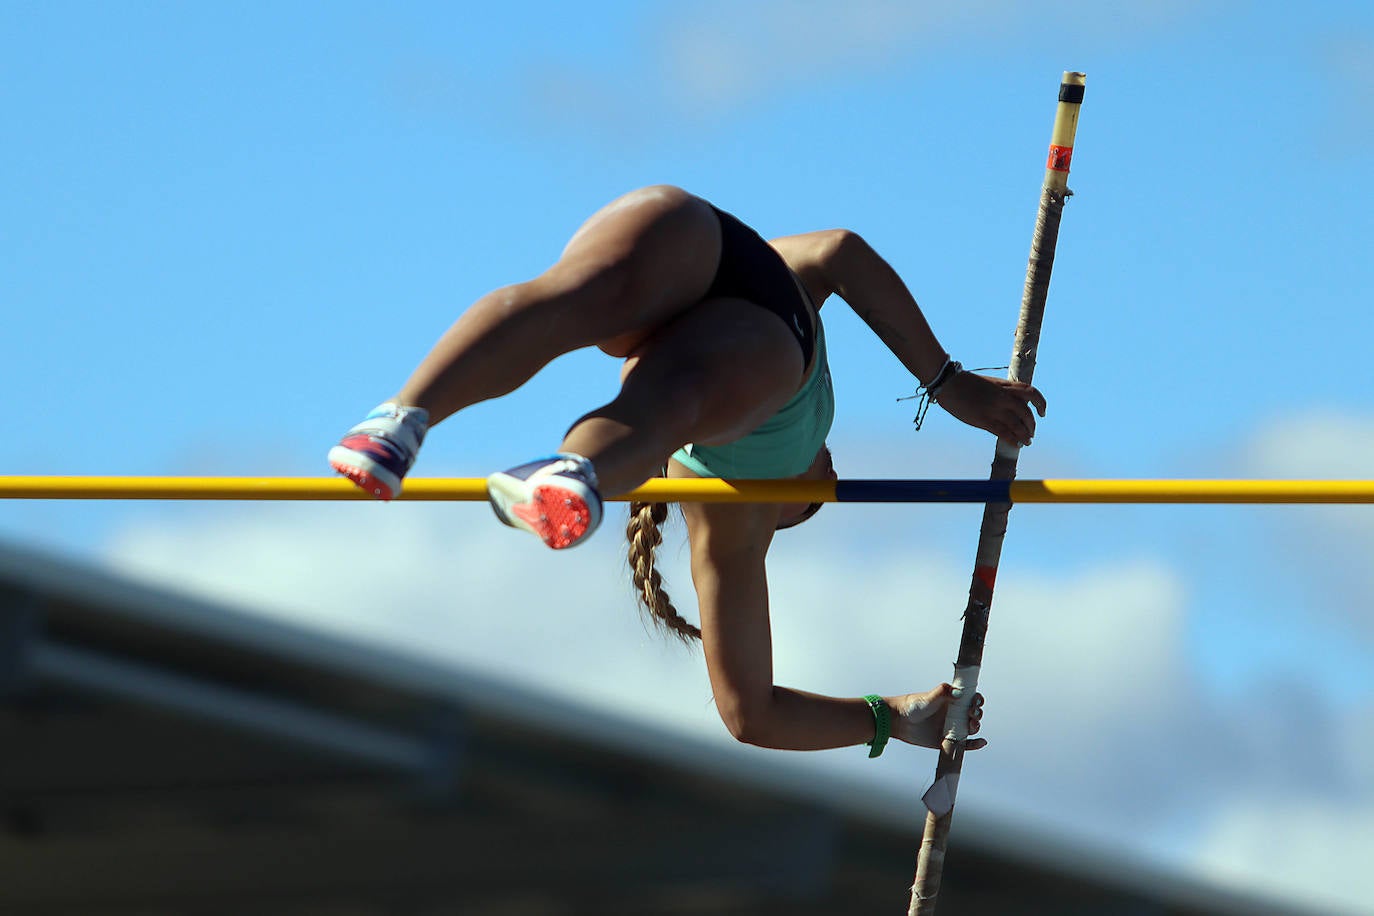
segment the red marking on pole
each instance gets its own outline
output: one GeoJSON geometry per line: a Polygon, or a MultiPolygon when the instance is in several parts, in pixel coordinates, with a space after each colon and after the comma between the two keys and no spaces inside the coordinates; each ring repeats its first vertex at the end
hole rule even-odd
{"type": "Polygon", "coordinates": [[[1046,168],[1054,171],[1069,172],[1073,151],[1073,146],[1066,146],[1050,145],[1049,153],[1046,168]]]}
{"type": "Polygon", "coordinates": [[[997,566],[976,566],[974,572],[974,577],[986,587],[990,593],[995,589],[995,581],[997,574],[997,566]]]}

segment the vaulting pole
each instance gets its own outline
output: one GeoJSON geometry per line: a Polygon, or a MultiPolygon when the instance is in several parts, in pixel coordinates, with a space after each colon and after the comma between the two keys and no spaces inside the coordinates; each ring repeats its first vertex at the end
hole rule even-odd
{"type": "MultiPolygon", "coordinates": [[[[954,698],[949,707],[935,781],[923,798],[928,810],[908,916],[927,916],[935,911],[967,734],[967,716],[976,692],[994,586],[1011,502],[998,502],[985,507],[959,651],[953,675],[954,698]]],[[[1011,380],[1032,382],[1041,327],[1064,203],[1070,194],[1067,181],[1085,80],[1084,73],[1064,72],[1059,91],[1059,99],[1031,249],[1009,373],[1011,380]]],[[[990,476],[994,481],[1014,479],[1020,447],[998,440],[990,476]]]]}

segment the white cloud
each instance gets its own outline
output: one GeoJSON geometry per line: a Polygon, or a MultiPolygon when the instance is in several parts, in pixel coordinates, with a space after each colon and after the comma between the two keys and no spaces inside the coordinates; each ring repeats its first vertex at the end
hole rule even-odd
{"type": "Polygon", "coordinates": [[[1275,417],[1245,443],[1238,460],[1249,474],[1262,477],[1336,479],[1350,478],[1361,479],[1369,475],[1374,447],[1374,417],[1353,415],[1329,410],[1316,410],[1275,417]]]}
{"type": "Polygon", "coordinates": [[[1331,85],[1329,96],[1333,123],[1330,127],[1330,136],[1339,142],[1365,150],[1374,139],[1374,33],[1366,29],[1350,29],[1326,41],[1319,50],[1320,65],[1331,85]]]}
{"type": "Polygon", "coordinates": [[[1278,793],[1272,798],[1232,802],[1213,814],[1208,830],[1199,843],[1195,864],[1211,880],[1254,894],[1300,894],[1299,901],[1314,910],[1336,914],[1374,914],[1374,873],[1369,866],[1374,859],[1374,803],[1359,805],[1335,802],[1315,803],[1301,797],[1288,800],[1278,793]],[[1256,868],[1261,861],[1270,863],[1270,868],[1256,868]]]}
{"type": "MultiPolygon", "coordinates": [[[[1374,506],[1315,506],[1265,512],[1265,524],[1288,565],[1299,565],[1311,596],[1310,613],[1374,646],[1374,605],[1374,567],[1368,560],[1374,553],[1374,506]]],[[[1322,410],[1278,416],[1243,444],[1232,461],[1241,476],[1286,479],[1368,479],[1371,475],[1371,457],[1374,453],[1374,417],[1322,410]]]]}
{"type": "Polygon", "coordinates": [[[700,702],[709,698],[695,660],[646,631],[632,600],[614,519],[594,541],[569,552],[550,553],[530,537],[501,527],[484,505],[348,504],[310,507],[266,506],[225,517],[224,513],[205,514],[200,521],[173,527],[163,522],[128,528],[110,542],[106,557],[115,567],[149,580],[329,631],[538,684],[590,702],[613,704],[644,699],[641,712],[657,715],[664,711],[654,692],[627,690],[625,684],[650,684],[660,675],[700,702]]]}
{"type": "Polygon", "coordinates": [[[854,0],[841,4],[818,0],[767,0],[746,5],[712,0],[680,7],[656,31],[663,36],[665,78],[679,105],[701,113],[744,103],[769,92],[836,76],[871,71],[957,41],[974,42],[981,52],[990,53],[1011,39],[1024,43],[1052,35],[1059,48],[1087,38],[1099,52],[1103,42],[1134,41],[1160,27],[1194,21],[1204,14],[1231,5],[1224,0],[1157,0],[1143,3],[1082,0],[1057,5],[1052,19],[1044,16],[1044,6],[1027,0],[969,0],[959,3],[912,3],[907,0],[854,0]]]}
{"type": "MultiPolygon", "coordinates": [[[[1169,737],[1201,743],[1209,736],[1208,716],[1202,715],[1182,656],[1186,588],[1171,571],[1150,560],[1125,560],[1066,574],[1051,575],[1004,569],[989,624],[980,688],[988,697],[987,734],[997,748],[976,763],[980,796],[1019,814],[1071,827],[1075,822],[1149,820],[1160,827],[1185,800],[1170,784],[1169,737]]],[[[924,689],[951,676],[970,579],[943,551],[923,555],[918,545],[907,555],[895,548],[864,557],[818,550],[788,558],[772,589],[778,674],[813,689],[852,693],[861,688],[890,692],[924,689]]],[[[1218,762],[1215,754],[1204,752],[1204,764],[1218,762]]]]}
{"type": "Polygon", "coordinates": [[[714,121],[777,93],[853,77],[863,78],[953,46],[966,61],[982,61],[1011,47],[1050,41],[1068,57],[1100,54],[1114,43],[1127,44],[1197,26],[1208,14],[1234,6],[1233,0],[1064,0],[1050,18],[1033,0],[967,0],[957,3],[913,3],[908,0],[759,0],[747,4],[718,0],[648,6],[628,45],[589,45],[590,52],[571,46],[554,56],[543,48],[538,56],[518,47],[510,51],[508,68],[498,76],[470,69],[461,59],[418,54],[397,60],[384,88],[406,110],[469,118],[478,115],[502,123],[514,113],[528,129],[580,132],[619,144],[643,142],[646,124],[671,125],[683,114],[714,121]]]}
{"type": "MultiPolygon", "coordinates": [[[[1374,774],[1374,697],[1362,703],[1355,703],[1339,730],[1342,737],[1340,751],[1351,773],[1360,774],[1374,774]]],[[[1364,788],[1367,800],[1374,803],[1374,783],[1366,782],[1364,788]]]]}
{"type": "MultiPolygon", "coordinates": [[[[1259,676],[1240,697],[1217,712],[1227,715],[1226,729],[1212,739],[1225,744],[1232,763],[1227,782],[1208,784],[1209,796],[1199,800],[1198,832],[1191,846],[1191,865],[1210,879],[1250,892],[1290,892],[1300,902],[1330,913],[1374,913],[1374,875],[1367,866],[1374,857],[1374,704],[1357,694],[1334,699],[1321,682],[1323,658],[1312,659],[1309,677],[1259,676]]],[[[1320,625],[1367,642],[1374,633],[1374,576],[1367,559],[1374,554],[1374,515],[1368,506],[1316,506],[1285,509],[1270,507],[1253,518],[1269,540],[1248,544],[1264,548],[1251,567],[1268,582],[1276,575],[1293,578],[1310,597],[1294,626],[1320,625]]],[[[1275,417],[1243,442],[1225,461],[1237,476],[1284,479],[1367,479],[1374,447],[1374,417],[1327,410],[1314,410],[1275,417]]]]}
{"type": "MultiPolygon", "coordinates": [[[[698,653],[686,653],[646,628],[632,600],[617,530],[619,510],[593,542],[568,553],[554,553],[496,524],[485,507],[399,504],[261,508],[177,526],[158,523],[127,529],[108,546],[108,562],[140,577],[278,616],[568,690],[592,700],[675,718],[684,705],[706,707],[706,730],[719,735],[698,653]],[[652,704],[622,685],[639,682],[667,687],[652,704]]],[[[1004,573],[989,635],[984,686],[998,697],[991,713],[1007,741],[1057,756],[1061,743],[1048,741],[1039,724],[1052,712],[1101,737],[1156,727],[1183,702],[1158,693],[1160,683],[1179,683],[1184,588],[1168,570],[1143,559],[1061,576],[1004,573]]],[[[925,689],[949,677],[969,581],[957,561],[907,532],[901,520],[879,509],[831,508],[830,518],[779,540],[771,563],[777,679],[799,687],[847,694],[925,689]],[[867,513],[867,547],[859,550],[842,519],[867,513]]],[[[670,590],[687,616],[696,616],[680,522],[675,518],[659,557],[670,590]]],[[[1053,755],[1042,768],[1057,771],[1069,762],[1053,755]]]]}

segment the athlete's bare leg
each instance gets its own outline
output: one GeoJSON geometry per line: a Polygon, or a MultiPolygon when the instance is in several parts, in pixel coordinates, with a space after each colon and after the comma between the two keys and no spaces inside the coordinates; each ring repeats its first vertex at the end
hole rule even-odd
{"type": "Polygon", "coordinates": [[[396,403],[428,411],[430,426],[471,404],[506,394],[524,383],[549,361],[567,352],[597,343],[614,355],[624,355],[650,334],[699,301],[708,289],[720,259],[720,225],[707,203],[677,188],[656,186],[629,193],[592,216],[574,236],[557,262],[538,278],[491,292],[474,303],[440,339],[395,397],[396,403]]]}

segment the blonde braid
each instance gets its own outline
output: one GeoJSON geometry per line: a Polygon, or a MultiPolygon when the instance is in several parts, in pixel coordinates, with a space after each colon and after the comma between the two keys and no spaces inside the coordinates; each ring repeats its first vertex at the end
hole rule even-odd
{"type": "Polygon", "coordinates": [[[655,550],[662,540],[660,526],[667,519],[668,505],[664,503],[632,502],[626,532],[629,544],[628,559],[637,598],[657,626],[672,632],[685,643],[700,638],[700,630],[679,615],[662,586],[662,577],[655,567],[655,550]]]}

